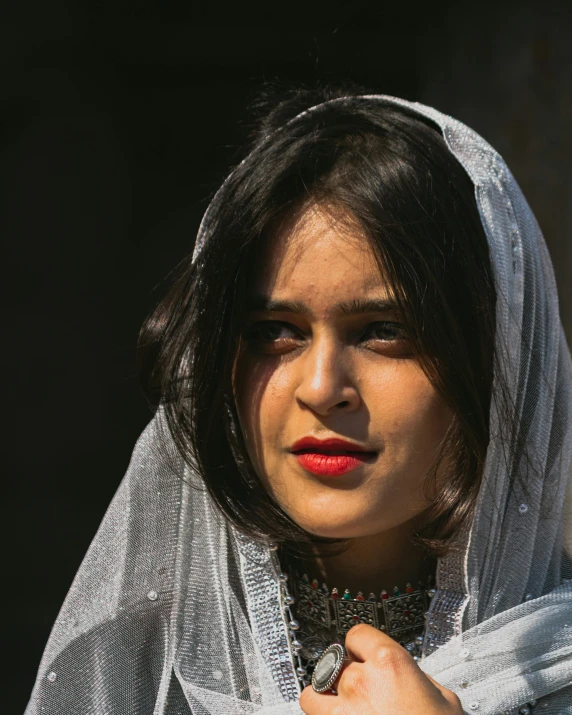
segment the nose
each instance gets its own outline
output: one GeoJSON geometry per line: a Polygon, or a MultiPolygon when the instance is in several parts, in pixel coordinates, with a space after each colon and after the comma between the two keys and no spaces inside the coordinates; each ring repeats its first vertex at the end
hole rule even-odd
{"type": "Polygon", "coordinates": [[[359,391],[352,376],[352,372],[348,363],[348,357],[342,346],[337,344],[335,340],[328,338],[313,341],[313,345],[305,351],[304,357],[300,362],[300,379],[295,395],[298,402],[321,416],[326,416],[339,410],[350,411],[356,410],[362,402],[359,391]]]}

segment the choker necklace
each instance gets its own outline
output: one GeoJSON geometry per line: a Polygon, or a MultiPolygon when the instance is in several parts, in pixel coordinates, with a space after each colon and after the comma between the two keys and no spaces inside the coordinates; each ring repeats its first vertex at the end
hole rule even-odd
{"type": "Polygon", "coordinates": [[[297,661],[296,674],[302,688],[309,684],[315,665],[327,647],[336,642],[343,645],[346,633],[356,624],[365,623],[382,631],[400,643],[417,662],[421,659],[425,621],[430,600],[434,594],[431,576],[415,589],[408,583],[403,591],[395,586],[391,594],[383,589],[378,597],[371,592],[366,599],[361,591],[354,596],[346,588],[341,595],[337,588],[329,589],[325,582],[320,586],[316,579],[310,581],[306,575],[294,575],[290,589],[288,574],[281,572],[280,577],[283,604],[288,623],[292,650],[297,661]]]}
{"type": "Polygon", "coordinates": [[[296,610],[299,618],[323,628],[335,627],[338,636],[344,637],[351,627],[360,623],[365,623],[385,632],[391,637],[398,640],[414,631],[422,630],[425,623],[425,614],[428,608],[430,599],[434,594],[429,576],[426,583],[420,582],[415,590],[409,582],[402,592],[396,585],[391,594],[383,589],[378,597],[372,592],[366,599],[361,591],[353,597],[349,589],[345,589],[341,595],[337,588],[329,589],[325,582],[320,586],[317,579],[309,580],[305,573],[294,580],[293,589],[297,604],[296,610]]]}

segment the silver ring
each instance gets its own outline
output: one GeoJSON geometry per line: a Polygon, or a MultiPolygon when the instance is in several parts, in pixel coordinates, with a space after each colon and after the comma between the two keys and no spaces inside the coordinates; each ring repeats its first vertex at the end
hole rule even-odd
{"type": "Polygon", "coordinates": [[[312,687],[316,692],[321,693],[329,690],[334,683],[340,672],[347,654],[343,645],[335,643],[327,647],[316,664],[312,677],[312,687]]]}

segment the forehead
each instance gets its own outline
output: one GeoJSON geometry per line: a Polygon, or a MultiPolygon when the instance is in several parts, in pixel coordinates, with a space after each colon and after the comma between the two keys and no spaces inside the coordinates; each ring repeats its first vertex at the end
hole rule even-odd
{"type": "Polygon", "coordinates": [[[378,260],[363,230],[355,220],[319,206],[312,206],[299,215],[286,219],[272,233],[265,247],[252,287],[256,293],[275,297],[302,298],[306,300],[318,295],[325,299],[330,296],[337,301],[352,298],[387,295],[389,290],[378,260]]]}

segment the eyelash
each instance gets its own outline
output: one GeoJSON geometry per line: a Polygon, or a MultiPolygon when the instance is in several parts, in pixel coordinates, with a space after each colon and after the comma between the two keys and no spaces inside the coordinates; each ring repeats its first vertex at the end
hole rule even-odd
{"type": "Polygon", "coordinates": [[[384,342],[404,340],[406,337],[403,325],[397,322],[393,321],[377,321],[374,323],[372,323],[366,327],[364,333],[377,327],[381,326],[386,329],[394,330],[398,332],[402,331],[402,337],[395,336],[392,338],[372,338],[375,340],[381,340],[384,342]]]}
{"type": "MultiPolygon", "coordinates": [[[[299,347],[292,343],[299,343],[303,338],[298,330],[290,324],[282,321],[261,321],[251,326],[247,331],[245,337],[253,346],[257,343],[260,348],[268,350],[270,352],[278,352],[289,347],[299,347]],[[263,338],[260,334],[261,330],[273,328],[277,327],[288,330],[292,335],[288,337],[271,337],[263,338]]],[[[388,347],[397,343],[403,343],[407,338],[404,331],[403,325],[394,321],[376,321],[369,324],[362,333],[359,342],[362,343],[385,343],[388,347]],[[368,332],[379,328],[381,326],[382,328],[404,333],[403,335],[386,338],[371,337],[365,338],[368,332]]]]}

